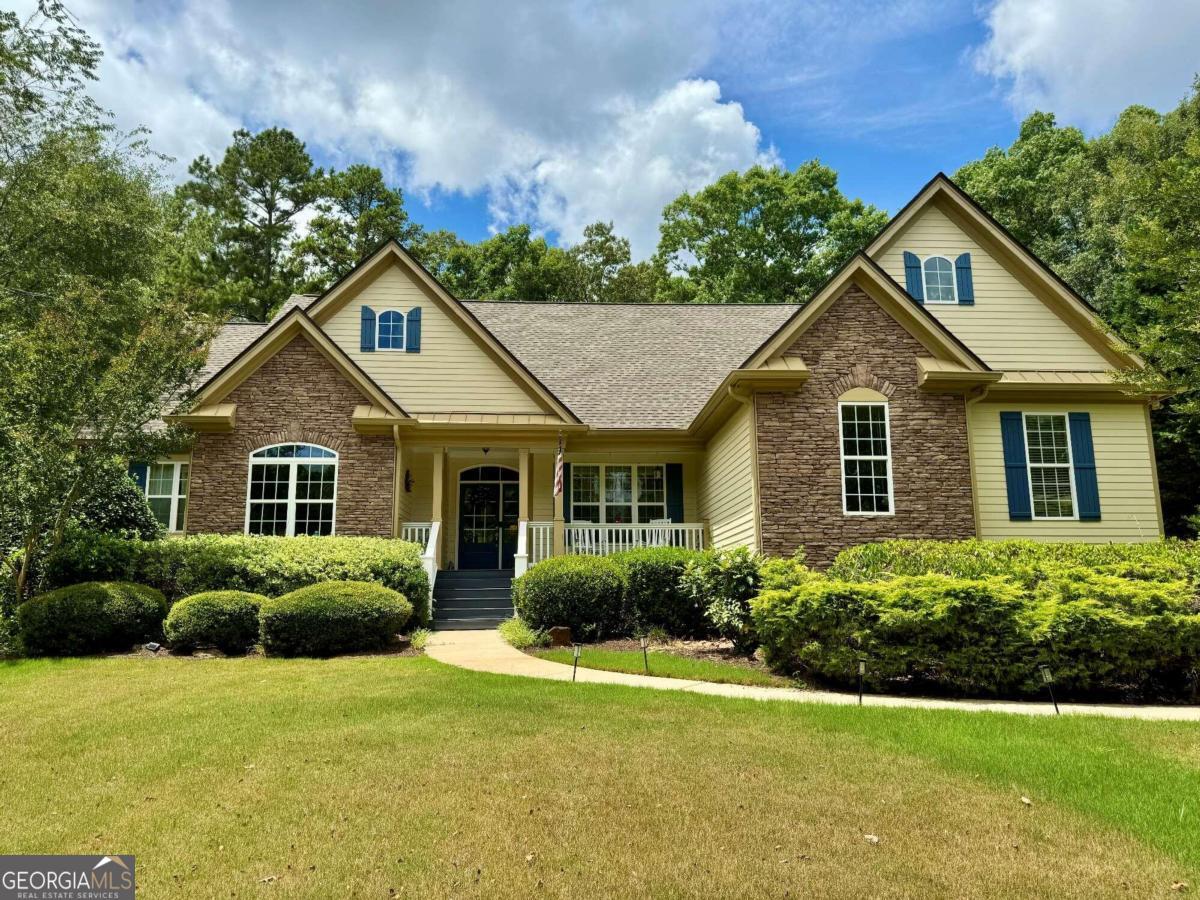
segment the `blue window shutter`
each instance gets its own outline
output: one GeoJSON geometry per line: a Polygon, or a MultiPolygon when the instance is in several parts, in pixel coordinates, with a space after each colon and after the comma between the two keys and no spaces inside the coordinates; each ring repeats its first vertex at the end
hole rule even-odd
{"type": "Polygon", "coordinates": [[[361,323],[360,346],[361,351],[366,352],[373,352],[375,348],[376,322],[376,313],[369,307],[365,305],[361,307],[361,323]]]}
{"type": "Polygon", "coordinates": [[[1000,417],[1002,442],[1005,468],[1007,495],[1010,520],[1030,520],[1032,516],[1028,481],[1023,419],[1021,412],[1001,412],[1000,417]]]}
{"type": "Polygon", "coordinates": [[[564,462],[563,471],[563,516],[565,522],[571,522],[571,464],[564,462]]]}
{"type": "Polygon", "coordinates": [[[143,494],[147,493],[148,481],[148,464],[144,463],[130,463],[128,467],[128,473],[143,494]]]}
{"type": "Polygon", "coordinates": [[[1099,493],[1089,412],[1072,412],[1068,415],[1072,457],[1074,470],[1078,516],[1081,521],[1096,521],[1101,520],[1099,493]]]}
{"type": "Polygon", "coordinates": [[[921,264],[920,259],[913,253],[906,250],[903,254],[905,268],[906,290],[917,302],[924,303],[921,264]]]}
{"type": "Polygon", "coordinates": [[[666,463],[665,469],[666,507],[667,516],[675,523],[681,523],[684,519],[684,510],[683,467],[681,463],[666,463]]]}
{"type": "Polygon", "coordinates": [[[415,307],[408,312],[406,319],[406,327],[405,331],[406,339],[406,352],[411,353],[415,353],[420,352],[421,338],[421,307],[415,307]]]}
{"type": "Polygon", "coordinates": [[[956,271],[958,301],[959,305],[974,305],[973,282],[970,253],[963,253],[957,257],[955,265],[956,271]]]}

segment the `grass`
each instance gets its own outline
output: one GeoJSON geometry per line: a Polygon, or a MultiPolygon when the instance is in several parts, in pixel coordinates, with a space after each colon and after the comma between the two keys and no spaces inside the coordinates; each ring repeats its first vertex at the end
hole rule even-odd
{"type": "MultiPolygon", "coordinates": [[[[649,675],[700,681],[758,686],[787,686],[788,680],[757,669],[730,663],[681,656],[652,650],[648,653],[649,675]]],[[[645,675],[646,667],[641,650],[619,650],[584,646],[578,665],[588,668],[645,675]]],[[[537,656],[555,662],[572,665],[572,648],[555,648],[535,652],[537,656]]]]}
{"type": "Polygon", "coordinates": [[[526,680],[455,670],[423,657],[364,657],[327,660],[121,658],[0,663],[0,719],[4,724],[4,764],[0,768],[0,846],[8,853],[124,852],[136,854],[140,893],[150,897],[509,896],[1170,897],[1172,884],[1200,876],[1200,726],[1191,724],[762,703],[625,687],[526,680]]]}

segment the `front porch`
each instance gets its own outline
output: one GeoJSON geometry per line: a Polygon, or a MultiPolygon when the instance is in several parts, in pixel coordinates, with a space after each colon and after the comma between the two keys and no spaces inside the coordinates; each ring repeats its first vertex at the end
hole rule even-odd
{"type": "Polygon", "coordinates": [[[515,447],[435,447],[408,445],[397,456],[396,535],[424,547],[423,562],[433,584],[441,571],[456,570],[510,570],[517,577],[542,560],[559,555],[607,555],[641,547],[681,547],[698,550],[707,547],[707,529],[698,514],[697,481],[700,456],[690,451],[567,453],[563,494],[553,495],[555,448],[549,446],[515,447]]]}

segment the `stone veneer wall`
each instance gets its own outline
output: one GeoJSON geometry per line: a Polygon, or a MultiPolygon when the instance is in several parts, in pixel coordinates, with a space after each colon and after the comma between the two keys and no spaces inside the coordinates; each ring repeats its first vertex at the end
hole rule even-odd
{"type": "Polygon", "coordinates": [[[802,544],[812,564],[826,566],[840,549],[856,544],[893,538],[961,539],[974,536],[975,528],[964,397],[958,395],[925,393],[918,389],[915,358],[931,354],[863,291],[852,285],[785,353],[802,357],[812,374],[799,391],[757,394],[756,421],[760,492],[762,550],[771,555],[789,555],[802,544]],[[842,509],[837,401],[839,396],[852,387],[868,387],[889,396],[894,512],[892,516],[847,516],[842,509]]]}
{"type": "Polygon", "coordinates": [[[226,400],[237,404],[234,432],[197,434],[192,454],[187,533],[239,533],[244,532],[249,453],[263,446],[291,441],[315,443],[339,453],[335,533],[345,535],[391,536],[394,454],[392,441],[385,437],[364,437],[353,430],[351,418],[354,408],[368,400],[314,346],[301,336],[294,339],[231,393],[226,400]]]}

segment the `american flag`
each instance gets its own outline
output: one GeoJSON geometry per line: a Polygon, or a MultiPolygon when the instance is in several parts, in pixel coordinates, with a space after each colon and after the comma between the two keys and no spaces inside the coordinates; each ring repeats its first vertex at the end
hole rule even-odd
{"type": "Polygon", "coordinates": [[[559,496],[563,494],[564,487],[563,483],[564,477],[564,463],[563,454],[560,450],[556,457],[555,468],[554,485],[553,492],[554,496],[559,496]]]}

